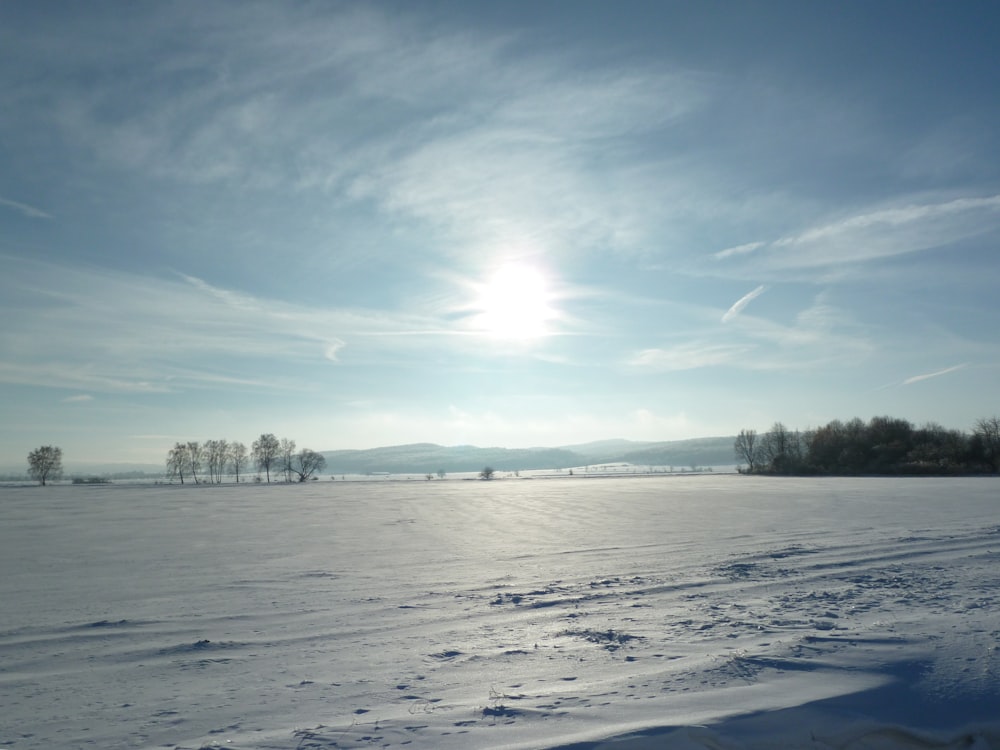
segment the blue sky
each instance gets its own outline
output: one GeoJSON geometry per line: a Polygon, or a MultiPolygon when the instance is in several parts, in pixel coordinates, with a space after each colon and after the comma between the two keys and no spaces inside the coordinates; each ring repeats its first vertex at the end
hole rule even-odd
{"type": "Polygon", "coordinates": [[[161,462],[173,441],[224,437],[247,442],[268,431],[318,450],[419,442],[510,446],[559,445],[612,437],[663,441],[765,428],[777,420],[802,429],[838,418],[886,414],[963,429],[1000,409],[1000,255],[1000,8],[993,2],[706,2],[12,3],[0,4],[0,314],[0,464],[18,465],[39,444],[58,444],[72,461],[161,462]]]}

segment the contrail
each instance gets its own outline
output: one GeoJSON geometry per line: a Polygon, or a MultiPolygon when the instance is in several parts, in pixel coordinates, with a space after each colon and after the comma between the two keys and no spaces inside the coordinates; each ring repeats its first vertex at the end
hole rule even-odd
{"type": "Polygon", "coordinates": [[[966,367],[965,362],[939,371],[913,376],[903,381],[902,385],[908,385],[956,371],[966,367]]]}
{"type": "Polygon", "coordinates": [[[747,305],[766,290],[767,286],[760,285],[734,303],[721,318],[721,323],[726,323],[738,316],[747,305]]]}

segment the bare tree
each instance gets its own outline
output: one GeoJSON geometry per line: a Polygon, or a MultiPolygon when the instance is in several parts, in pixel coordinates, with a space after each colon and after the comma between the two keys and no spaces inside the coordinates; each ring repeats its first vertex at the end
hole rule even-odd
{"type": "Polygon", "coordinates": [[[270,469],[274,466],[280,455],[280,444],[277,438],[273,434],[263,434],[252,445],[252,459],[257,467],[258,471],[262,470],[266,472],[267,481],[270,482],[270,469]]]}
{"type": "Polygon", "coordinates": [[[298,482],[304,482],[312,478],[315,474],[326,466],[326,458],[321,454],[309,449],[304,449],[291,458],[291,469],[298,478],[298,482]]]}
{"type": "Polygon", "coordinates": [[[200,483],[196,472],[201,469],[204,455],[204,450],[198,441],[190,441],[186,443],[187,453],[188,467],[196,484],[200,483]]]}
{"type": "Polygon", "coordinates": [[[53,446],[42,446],[29,453],[27,458],[29,468],[27,473],[44,487],[49,479],[58,479],[62,473],[62,453],[61,448],[53,446]]]}
{"type": "Polygon", "coordinates": [[[978,443],[983,456],[995,472],[1000,470],[1000,417],[995,416],[977,420],[972,434],[978,443]]]}
{"type": "Polygon", "coordinates": [[[750,429],[745,429],[740,431],[734,444],[734,450],[738,459],[747,464],[747,473],[753,473],[756,469],[759,458],[760,447],[756,430],[750,429]]]}
{"type": "Polygon", "coordinates": [[[204,466],[207,472],[207,478],[204,480],[208,483],[215,483],[215,454],[217,449],[215,440],[210,439],[205,441],[201,446],[201,455],[204,466]]]}
{"type": "Polygon", "coordinates": [[[240,474],[247,464],[248,460],[248,455],[246,446],[240,442],[234,442],[229,445],[228,452],[228,460],[235,475],[236,482],[239,483],[240,479],[240,474]]]}
{"type": "Polygon", "coordinates": [[[214,483],[221,483],[229,456],[229,443],[224,439],[218,440],[209,440],[204,443],[204,454],[210,477],[210,481],[214,483]]]}
{"type": "Polygon", "coordinates": [[[166,460],[167,474],[168,479],[180,478],[181,484],[184,484],[184,477],[188,470],[188,449],[186,444],[177,442],[169,452],[166,460]]]}
{"type": "Polygon", "coordinates": [[[285,482],[291,482],[294,471],[293,462],[294,464],[294,455],[296,447],[295,441],[283,437],[280,442],[280,458],[282,471],[285,473],[285,482]]]}
{"type": "Polygon", "coordinates": [[[758,460],[762,463],[766,463],[770,470],[781,473],[786,473],[792,471],[801,464],[802,450],[800,434],[790,430],[780,422],[776,422],[762,438],[758,460]]]}
{"type": "Polygon", "coordinates": [[[488,466],[482,469],[479,475],[481,480],[492,480],[494,477],[495,471],[492,467],[488,466]]]}

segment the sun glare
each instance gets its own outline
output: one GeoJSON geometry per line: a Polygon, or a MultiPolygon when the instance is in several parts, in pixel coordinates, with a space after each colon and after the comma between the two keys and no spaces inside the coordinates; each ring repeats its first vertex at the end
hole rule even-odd
{"type": "Polygon", "coordinates": [[[557,316],[550,304],[551,296],[544,276],[535,268],[519,264],[508,264],[503,266],[482,286],[476,307],[479,312],[476,318],[478,328],[498,338],[520,340],[536,339],[549,333],[548,323],[557,316]]]}

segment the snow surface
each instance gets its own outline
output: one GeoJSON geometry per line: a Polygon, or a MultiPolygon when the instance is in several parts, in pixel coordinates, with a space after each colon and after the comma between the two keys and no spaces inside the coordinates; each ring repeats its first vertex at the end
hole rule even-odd
{"type": "Polygon", "coordinates": [[[355,483],[331,482],[289,486],[87,486],[0,489],[0,747],[16,750],[64,748],[543,748],[626,750],[657,748],[1000,748],[1000,479],[777,479],[731,476],[642,478],[355,483]]]}

